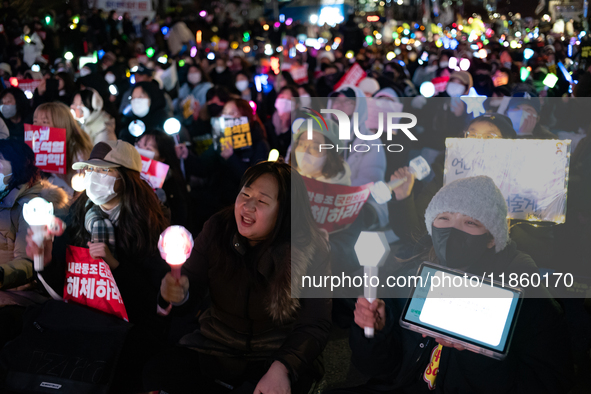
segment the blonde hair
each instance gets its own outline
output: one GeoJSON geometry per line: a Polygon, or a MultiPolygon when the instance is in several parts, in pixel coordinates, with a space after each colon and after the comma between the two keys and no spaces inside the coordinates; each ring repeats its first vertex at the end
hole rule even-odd
{"type": "Polygon", "coordinates": [[[68,174],[72,172],[71,167],[77,159],[87,160],[92,150],[93,146],[91,138],[86,132],[82,131],[78,124],[73,117],[68,106],[60,102],[51,102],[42,104],[37,108],[35,112],[40,111],[46,114],[51,120],[53,127],[66,129],[66,162],[68,170],[68,174]]]}

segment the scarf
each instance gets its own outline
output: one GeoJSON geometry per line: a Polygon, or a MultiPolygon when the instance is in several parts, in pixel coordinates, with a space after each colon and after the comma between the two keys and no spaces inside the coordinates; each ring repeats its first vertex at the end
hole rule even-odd
{"type": "Polygon", "coordinates": [[[115,235],[113,223],[117,224],[120,209],[120,205],[113,209],[110,216],[100,208],[100,206],[95,205],[90,201],[87,202],[93,206],[87,211],[85,218],[85,228],[90,235],[90,241],[93,243],[103,243],[107,244],[112,255],[115,256],[115,235]],[[109,219],[112,218],[113,222],[109,219]]]}

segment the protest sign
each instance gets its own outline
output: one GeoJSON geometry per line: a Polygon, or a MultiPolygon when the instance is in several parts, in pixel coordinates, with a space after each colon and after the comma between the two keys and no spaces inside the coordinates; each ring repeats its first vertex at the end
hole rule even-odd
{"type": "Polygon", "coordinates": [[[312,212],[315,220],[319,227],[324,229],[331,233],[345,228],[355,221],[368,197],[370,193],[369,188],[372,184],[355,187],[325,183],[303,176],[307,190],[312,212]]]}
{"type": "Polygon", "coordinates": [[[306,62],[305,64],[301,66],[293,65],[289,70],[289,72],[297,85],[306,84],[308,83],[308,65],[306,62]]]}
{"type": "Polygon", "coordinates": [[[212,118],[212,124],[214,136],[214,140],[219,140],[223,152],[228,146],[235,150],[246,148],[252,146],[252,137],[249,123],[247,117],[244,116],[239,118],[226,118],[222,117],[216,118],[212,118]]]}
{"type": "Polygon", "coordinates": [[[18,79],[18,88],[22,90],[24,92],[30,92],[32,98],[32,95],[37,87],[40,85],[43,80],[41,79],[18,79]]]}
{"type": "Polygon", "coordinates": [[[101,259],[94,259],[90,256],[89,249],[72,246],[68,246],[66,252],[67,265],[66,280],[63,293],[65,302],[70,301],[96,309],[116,316],[126,321],[129,321],[125,306],[116,283],[109,266],[101,259]]]}
{"type": "Polygon", "coordinates": [[[24,141],[32,149],[35,154],[35,165],[41,170],[47,172],[61,174],[66,174],[66,129],[52,128],[45,126],[41,126],[25,124],[25,132],[24,141]]]}
{"type": "Polygon", "coordinates": [[[169,169],[169,165],[158,161],[141,156],[142,164],[141,178],[147,181],[153,189],[163,188],[162,187],[167,175],[169,169]]]}
{"type": "Polygon", "coordinates": [[[337,83],[332,90],[337,90],[343,85],[349,85],[356,86],[362,79],[366,77],[367,74],[358,63],[355,63],[350,69],[337,83]]]}
{"type": "Polygon", "coordinates": [[[447,138],[446,149],[444,184],[463,178],[481,175],[486,175],[493,179],[505,198],[508,206],[508,218],[535,221],[548,221],[563,224],[565,220],[570,151],[570,140],[519,140],[497,139],[465,139],[447,138]]]}

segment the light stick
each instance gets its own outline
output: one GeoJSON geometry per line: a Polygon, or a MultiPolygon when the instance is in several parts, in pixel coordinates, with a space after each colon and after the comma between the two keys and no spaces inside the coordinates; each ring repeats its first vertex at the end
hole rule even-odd
{"type": "Polygon", "coordinates": [[[171,267],[171,273],[175,279],[180,279],[182,266],[190,255],[194,245],[192,235],[187,229],[182,226],[169,226],[160,236],[158,246],[162,257],[171,267]]]}
{"type": "Polygon", "coordinates": [[[44,267],[43,250],[43,242],[47,233],[47,226],[50,225],[54,217],[53,212],[54,214],[53,204],[40,197],[36,197],[23,205],[23,217],[33,231],[33,235],[32,239],[40,249],[40,254],[34,254],[34,267],[36,271],[43,271],[44,267]]]}
{"type": "MultiPolygon", "coordinates": [[[[362,231],[355,245],[354,249],[358,258],[360,265],[364,267],[364,279],[367,280],[364,289],[364,296],[370,304],[377,298],[377,288],[371,285],[371,277],[378,277],[378,268],[382,266],[387,258],[390,251],[390,248],[384,232],[376,232],[362,231]]],[[[365,327],[364,330],[366,338],[372,338],[374,335],[374,327],[365,327]]]]}
{"type": "MultiPolygon", "coordinates": [[[[371,194],[378,204],[384,204],[391,200],[392,196],[391,195],[392,191],[407,181],[407,176],[400,179],[395,179],[388,182],[376,182],[370,189],[371,194]]],[[[421,180],[428,176],[431,171],[431,169],[427,161],[421,156],[419,156],[410,161],[410,172],[414,175],[417,180],[421,180]]]]}

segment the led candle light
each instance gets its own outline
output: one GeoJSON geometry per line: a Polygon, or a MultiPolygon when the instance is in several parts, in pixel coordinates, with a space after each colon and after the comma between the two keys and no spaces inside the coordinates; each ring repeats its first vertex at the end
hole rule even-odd
{"type": "Polygon", "coordinates": [[[182,266],[190,255],[194,244],[192,235],[187,229],[182,226],[169,226],[160,236],[158,246],[162,257],[171,267],[171,273],[175,279],[180,279],[182,266]]]}
{"type": "MultiPolygon", "coordinates": [[[[390,251],[390,248],[384,232],[376,232],[362,231],[354,247],[360,265],[364,267],[364,276],[368,278],[364,288],[364,296],[371,304],[377,297],[377,288],[372,285],[371,277],[378,277],[378,269],[383,265],[387,258],[390,251]]],[[[366,338],[372,338],[374,335],[374,327],[365,327],[364,330],[366,338]]]]}
{"type": "MultiPolygon", "coordinates": [[[[391,195],[392,191],[407,181],[407,176],[400,179],[395,179],[388,182],[376,182],[370,189],[371,194],[378,204],[383,204],[391,200],[392,196],[391,195]]],[[[410,172],[414,175],[417,180],[421,180],[428,176],[431,171],[430,167],[426,160],[421,156],[419,156],[410,161],[409,168],[410,166],[410,172]]]]}
{"type": "Polygon", "coordinates": [[[34,257],[34,267],[36,271],[43,271],[44,267],[43,250],[43,242],[47,234],[47,227],[51,224],[54,217],[53,212],[54,214],[53,204],[40,197],[36,197],[23,205],[23,214],[24,218],[29,225],[33,232],[32,240],[36,243],[41,250],[40,254],[36,254],[34,257]]]}

